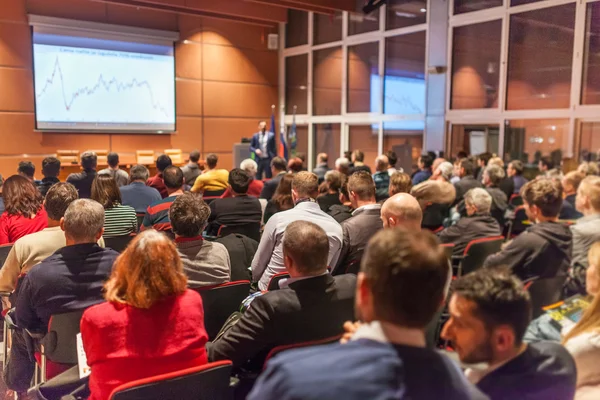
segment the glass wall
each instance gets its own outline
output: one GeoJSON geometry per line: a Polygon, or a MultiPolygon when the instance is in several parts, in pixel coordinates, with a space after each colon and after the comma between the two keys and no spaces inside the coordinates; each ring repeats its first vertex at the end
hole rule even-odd
{"type": "Polygon", "coordinates": [[[325,153],[329,155],[338,155],[340,152],[340,142],[341,124],[326,123],[322,124],[313,124],[313,148],[312,157],[313,165],[316,165],[316,158],[319,153],[325,153]]]}
{"type": "Polygon", "coordinates": [[[296,106],[296,112],[299,114],[307,114],[308,88],[308,54],[302,54],[300,55],[286,58],[285,62],[286,74],[285,78],[286,84],[286,102],[285,100],[286,109],[292,111],[296,106]]]}
{"type": "Polygon", "coordinates": [[[454,14],[460,14],[465,13],[482,10],[494,7],[498,7],[503,5],[503,0],[454,0],[454,14]]]}
{"type": "Polygon", "coordinates": [[[288,22],[286,25],[286,47],[288,48],[308,44],[308,12],[291,9],[288,12],[288,22]]]}
{"type": "Polygon", "coordinates": [[[329,15],[315,13],[313,18],[314,36],[313,35],[314,44],[321,44],[338,41],[342,39],[342,19],[343,17],[341,12],[336,12],[335,14],[329,15]]]}
{"type": "Polygon", "coordinates": [[[582,104],[600,104],[600,2],[587,4],[585,39],[584,67],[583,72],[582,95],[581,100],[582,104]]]}
{"type": "Polygon", "coordinates": [[[379,42],[371,42],[348,47],[348,70],[347,85],[348,89],[347,104],[347,111],[351,113],[354,112],[379,112],[380,104],[378,101],[373,101],[375,93],[378,89],[379,63],[378,59],[379,47],[379,42]]]}
{"type": "Polygon", "coordinates": [[[343,64],[342,47],[336,47],[315,51],[313,54],[313,115],[337,115],[341,113],[341,103],[342,83],[341,79],[343,64]]]}
{"type": "Polygon", "coordinates": [[[349,125],[349,146],[344,150],[349,151],[353,149],[359,149],[364,152],[365,157],[364,162],[375,172],[375,159],[378,155],[378,135],[379,129],[378,125],[349,125]]]}
{"type": "Polygon", "coordinates": [[[386,7],[386,29],[389,30],[408,27],[415,25],[427,23],[427,0],[421,0],[408,1],[403,0],[388,0],[388,3],[386,7]]]}

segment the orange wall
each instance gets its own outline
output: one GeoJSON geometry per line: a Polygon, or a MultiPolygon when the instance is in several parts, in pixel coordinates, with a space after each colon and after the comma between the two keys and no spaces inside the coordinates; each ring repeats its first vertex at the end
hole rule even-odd
{"type": "MultiPolygon", "coordinates": [[[[232,168],[232,145],[256,131],[258,119],[269,117],[272,104],[277,104],[278,52],[267,50],[266,36],[275,30],[227,21],[79,0],[2,0],[0,13],[0,172],[5,177],[15,172],[18,161],[25,159],[32,160],[40,170],[42,158],[61,149],[104,149],[120,152],[122,161],[133,162],[136,149],[146,149],[160,152],[169,148],[181,148],[185,153],[197,148],[204,154],[211,152],[219,153],[222,167],[232,168]],[[31,36],[26,14],[32,14],[175,31],[180,31],[181,40],[188,39],[190,44],[178,44],[176,50],[177,134],[165,135],[42,133],[34,131],[34,112],[31,43],[31,36]]],[[[35,177],[42,178],[38,170],[35,177]]]]}

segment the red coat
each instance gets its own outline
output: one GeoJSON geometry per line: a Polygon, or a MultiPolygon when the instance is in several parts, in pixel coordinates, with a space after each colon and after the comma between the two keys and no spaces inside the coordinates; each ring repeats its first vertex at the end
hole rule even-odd
{"type": "MultiPolygon", "coordinates": [[[[253,197],[260,197],[260,195],[264,186],[264,182],[260,180],[254,179],[252,179],[250,183],[248,188],[247,195],[253,197]]],[[[231,188],[228,187],[228,188],[225,192],[221,197],[222,198],[234,197],[231,191],[231,188]]]]}
{"type": "Polygon", "coordinates": [[[204,316],[201,296],[193,291],[187,290],[182,295],[169,297],[155,304],[149,309],[141,309],[119,303],[102,303],[86,310],[81,321],[81,332],[88,364],[92,368],[89,383],[91,393],[90,400],[106,400],[117,386],[135,380],[197,366],[207,363],[207,356],[205,348],[208,337],[204,327],[204,316]]]}
{"type": "Polygon", "coordinates": [[[3,245],[13,243],[20,238],[29,234],[41,231],[42,230],[47,227],[48,217],[46,212],[42,206],[34,218],[28,218],[21,215],[15,215],[4,212],[0,217],[0,245],[3,245]]]}

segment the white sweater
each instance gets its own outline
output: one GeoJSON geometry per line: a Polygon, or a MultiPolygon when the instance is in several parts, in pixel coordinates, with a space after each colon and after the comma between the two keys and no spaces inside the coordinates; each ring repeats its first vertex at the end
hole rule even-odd
{"type": "Polygon", "coordinates": [[[577,370],[577,388],[575,400],[600,400],[600,332],[586,332],[571,339],[564,345],[574,358],[577,370]]]}

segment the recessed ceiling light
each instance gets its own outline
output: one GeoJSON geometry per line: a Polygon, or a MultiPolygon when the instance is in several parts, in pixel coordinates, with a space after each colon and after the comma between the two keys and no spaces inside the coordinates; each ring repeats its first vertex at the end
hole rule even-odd
{"type": "Polygon", "coordinates": [[[421,7],[420,12],[424,13],[428,10],[426,8],[422,8],[421,7]]]}

